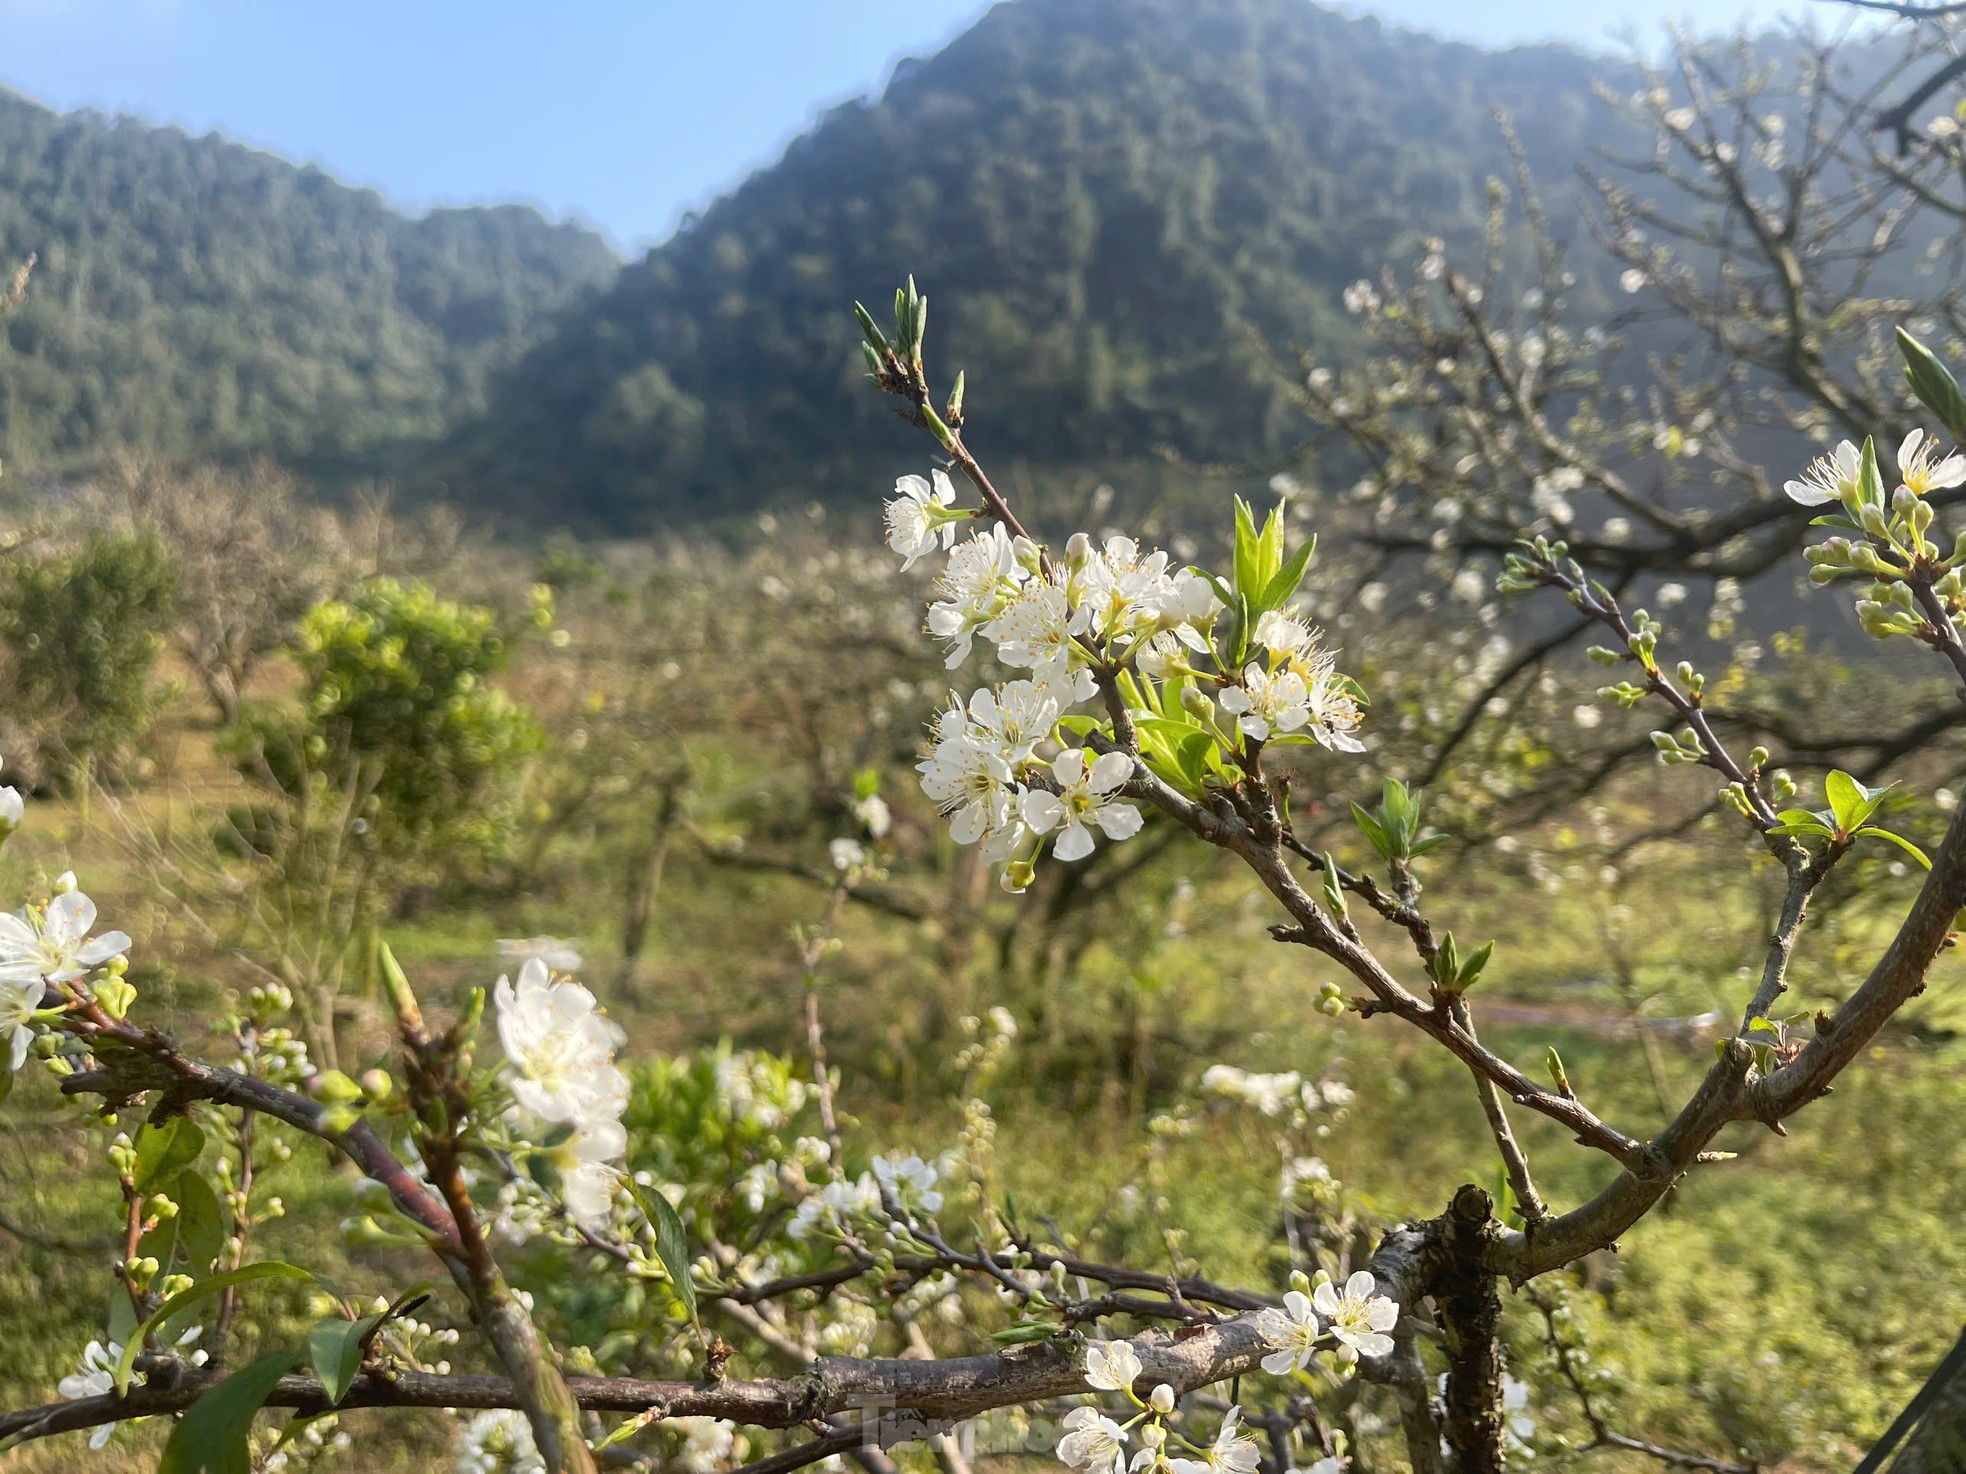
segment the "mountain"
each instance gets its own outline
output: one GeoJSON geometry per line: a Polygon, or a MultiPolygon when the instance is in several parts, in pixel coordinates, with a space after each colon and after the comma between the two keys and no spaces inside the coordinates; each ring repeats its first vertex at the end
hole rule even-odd
{"type": "Polygon", "coordinates": [[[10,469],[55,471],[122,446],[213,458],[265,453],[306,468],[344,473],[381,466],[399,445],[432,440],[483,406],[488,377],[532,343],[554,314],[610,283],[619,263],[600,236],[518,207],[440,210],[413,220],[390,210],[377,194],[225,141],[86,112],[59,114],[0,89],[0,281],[31,252],[39,256],[26,302],[0,322],[0,456],[10,469]]]}
{"type": "Polygon", "coordinates": [[[881,303],[909,272],[931,296],[932,365],[946,382],[962,366],[978,450],[1015,453],[1045,471],[1142,464],[1163,447],[1200,461],[1243,462],[1279,452],[1299,430],[1264,345],[1342,347],[1353,328],[1338,302],[1343,287],[1435,234],[1466,245],[1479,239],[1489,180],[1510,170],[1494,107],[1511,112],[1534,173],[1558,193],[1613,124],[1590,90],[1604,63],[1553,46],[1494,54],[1339,15],[1307,0],[1005,0],[932,60],[901,64],[880,99],[836,108],[784,154],[578,307],[493,383],[491,411],[453,439],[441,470],[475,499],[551,519],[631,530],[794,498],[865,500],[911,446],[862,384],[849,303],[881,303]]]}

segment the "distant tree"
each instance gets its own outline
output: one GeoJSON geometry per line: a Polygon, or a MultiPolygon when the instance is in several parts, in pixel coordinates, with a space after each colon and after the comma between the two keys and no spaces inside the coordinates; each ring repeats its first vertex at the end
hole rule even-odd
{"type": "Polygon", "coordinates": [[[90,774],[113,779],[155,714],[153,678],[174,617],[177,575],[154,537],[98,532],[65,549],[37,538],[0,556],[0,652],[8,695],[3,719],[32,740],[47,776],[69,783],[90,774]]]}

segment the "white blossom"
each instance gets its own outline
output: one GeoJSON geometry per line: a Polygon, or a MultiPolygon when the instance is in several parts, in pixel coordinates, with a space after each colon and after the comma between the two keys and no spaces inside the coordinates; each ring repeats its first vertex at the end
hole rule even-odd
{"type": "Polygon", "coordinates": [[[1927,438],[1923,429],[1914,428],[1904,439],[1897,453],[1900,478],[1904,486],[1920,496],[1966,483],[1966,457],[1956,452],[1942,456],[1937,438],[1927,438]]]}
{"type": "Polygon", "coordinates": [[[979,739],[965,726],[950,733],[945,713],[944,736],[917,765],[922,789],[950,823],[951,838],[963,846],[1001,831],[1012,819],[1011,767],[994,747],[979,739]]]}
{"type": "Polygon", "coordinates": [[[1042,674],[1061,676],[1069,669],[1076,646],[1072,636],[1073,612],[1064,589],[1053,582],[1028,582],[1018,595],[983,632],[997,644],[999,658],[1005,665],[1032,669],[1042,674]]]}
{"type": "Polygon", "coordinates": [[[1001,525],[996,523],[954,547],[934,586],[936,598],[927,611],[927,631],[949,644],[946,668],[954,670],[969,657],[974,635],[990,623],[1028,574],[1019,558],[1021,540],[1013,540],[1001,525]]]}
{"type": "Polygon", "coordinates": [[[931,1214],[940,1210],[944,1201],[943,1194],[935,1189],[938,1173],[936,1167],[918,1155],[890,1155],[876,1158],[871,1167],[882,1188],[891,1193],[904,1207],[917,1209],[931,1214]]]}
{"type": "Polygon", "coordinates": [[[965,712],[975,738],[990,745],[1013,771],[1030,761],[1037,745],[1049,736],[1060,714],[1056,697],[1030,680],[1018,680],[996,689],[981,688],[971,695],[965,712]]]}
{"type": "Polygon", "coordinates": [[[866,850],[856,839],[841,837],[829,841],[829,858],[834,868],[841,872],[849,872],[866,863],[866,850]]]}
{"type": "Polygon", "coordinates": [[[1057,1445],[1057,1456],[1066,1466],[1084,1470],[1089,1474],[1125,1474],[1127,1433],[1119,1424],[1093,1407],[1078,1407],[1062,1419],[1067,1432],[1057,1445]]]}
{"type": "Polygon", "coordinates": [[[1245,668],[1242,685],[1225,687],[1218,698],[1221,708],[1237,718],[1237,725],[1244,734],[1258,741],[1298,729],[1310,721],[1309,692],[1303,677],[1288,667],[1272,673],[1259,663],[1252,662],[1245,668]]]}
{"type": "MultiPolygon", "coordinates": [[[[115,1388],[114,1369],[120,1360],[124,1348],[115,1342],[105,1344],[91,1339],[83,1352],[79,1372],[62,1378],[56,1390],[64,1400],[75,1400],[109,1395],[115,1388]]],[[[96,1427],[90,1437],[89,1448],[99,1450],[108,1443],[118,1425],[113,1422],[96,1427]]]]}
{"type": "Polygon", "coordinates": [[[1801,478],[1785,481],[1784,490],[1791,499],[1806,507],[1840,501],[1856,502],[1862,454],[1850,440],[1843,440],[1830,453],[1815,458],[1805,470],[1801,478]]]}
{"type": "Polygon", "coordinates": [[[45,997],[45,984],[38,978],[23,982],[0,978],[0,1060],[4,1060],[9,1073],[18,1072],[26,1059],[33,1036],[32,1016],[45,997]]]}
{"type": "Polygon", "coordinates": [[[121,931],[112,931],[92,940],[89,935],[98,914],[95,904],[82,892],[69,888],[53,897],[44,910],[30,909],[20,914],[0,913],[0,980],[22,982],[39,979],[54,984],[78,980],[132,946],[130,937],[121,931]]]}
{"type": "Polygon", "coordinates": [[[1089,819],[1112,841],[1122,841],[1139,832],[1144,820],[1137,807],[1117,801],[1117,793],[1132,776],[1134,760],[1125,753],[1105,753],[1088,763],[1086,749],[1077,748],[1065,750],[1052,762],[1052,773],[1060,792],[1037,789],[1026,790],[1021,801],[1022,817],[1031,830],[1041,835],[1059,829],[1053,852],[1059,860],[1078,860],[1092,853],[1096,843],[1086,825],[1089,819]]]}
{"type": "Polygon", "coordinates": [[[1329,1283],[1318,1285],[1313,1297],[1314,1308],[1327,1319],[1329,1332],[1347,1349],[1359,1356],[1383,1356],[1391,1352],[1394,1343],[1388,1334],[1398,1322],[1399,1306],[1388,1297],[1375,1294],[1376,1282],[1371,1272],[1360,1270],[1349,1276],[1342,1293],[1329,1283]]]}
{"type": "Polygon", "coordinates": [[[553,982],[544,964],[535,958],[522,968],[516,988],[503,976],[494,989],[499,1037],[514,1071],[509,1085],[519,1106],[545,1122],[586,1125],[618,1117],[627,1100],[627,1079],[613,1062],[613,1052],[622,1040],[619,1029],[596,1011],[596,999],[587,989],[572,981],[553,982]]]}
{"type": "Polygon", "coordinates": [[[891,831],[892,815],[890,807],[879,794],[875,793],[856,799],[851,806],[851,812],[864,827],[871,838],[878,840],[885,837],[891,831]]]}
{"type": "Polygon", "coordinates": [[[546,1474],[544,1462],[539,1454],[526,1416],[516,1409],[489,1409],[474,1414],[466,1425],[459,1442],[453,1467],[454,1474],[546,1474]]]}
{"type": "Polygon", "coordinates": [[[1092,1345],[1087,1349],[1085,1378],[1089,1386],[1106,1391],[1126,1391],[1143,1375],[1142,1365],[1133,1347],[1126,1340],[1092,1345]]]}
{"type": "Polygon", "coordinates": [[[1377,311],[1381,305],[1380,296],[1373,284],[1368,280],[1361,279],[1349,285],[1342,294],[1343,303],[1347,311],[1356,314],[1369,314],[1377,311]]]}
{"type": "Polygon", "coordinates": [[[913,474],[897,479],[894,497],[884,505],[887,545],[904,559],[902,566],[904,571],[939,546],[946,549],[953,543],[958,515],[951,510],[955,490],[946,473],[936,468],[928,480],[913,474]]]}
{"type": "Polygon", "coordinates": [[[1283,1309],[1267,1308],[1259,1314],[1257,1328],[1267,1342],[1277,1348],[1260,1361],[1264,1371],[1283,1376],[1309,1366],[1322,1330],[1312,1299],[1301,1291],[1293,1290],[1286,1293],[1283,1309]]]}
{"type": "Polygon", "coordinates": [[[1241,1408],[1233,1405],[1224,1416],[1214,1442],[1201,1458],[1170,1458],[1167,1463],[1176,1474],[1254,1474],[1260,1460],[1256,1439],[1240,1427],[1241,1408]]]}

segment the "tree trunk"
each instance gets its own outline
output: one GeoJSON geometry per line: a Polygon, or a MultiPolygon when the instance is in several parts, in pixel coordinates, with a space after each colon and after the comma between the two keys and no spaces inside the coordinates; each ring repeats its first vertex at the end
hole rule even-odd
{"type": "Polygon", "coordinates": [[[1966,1332],[1941,1366],[1942,1379],[1936,1387],[1928,1386],[1932,1397],[1899,1454],[1889,1465],[1890,1474],[1955,1474],[1966,1469],[1966,1368],[1960,1365],[1966,1358],[1966,1332]]]}

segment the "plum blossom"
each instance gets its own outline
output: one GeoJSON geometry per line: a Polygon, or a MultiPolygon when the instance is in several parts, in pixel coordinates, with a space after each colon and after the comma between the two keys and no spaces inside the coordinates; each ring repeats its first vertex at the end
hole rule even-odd
{"type": "Polygon", "coordinates": [[[1257,621],[1254,633],[1255,642],[1275,656],[1290,656],[1318,639],[1313,630],[1300,618],[1281,610],[1271,610],[1264,613],[1257,621]]]}
{"type": "Polygon", "coordinates": [[[1389,1297],[1375,1294],[1376,1280],[1369,1271],[1359,1270],[1350,1275],[1341,1293],[1328,1282],[1316,1287],[1312,1305],[1327,1319],[1329,1332],[1354,1356],[1384,1356],[1391,1352],[1394,1343],[1388,1334],[1397,1323],[1400,1307],[1389,1297]]]}
{"type": "Polygon", "coordinates": [[[582,1227],[595,1231],[609,1222],[623,1173],[616,1164],[625,1153],[627,1144],[626,1130],[618,1119],[600,1119],[578,1131],[555,1151],[554,1157],[561,1174],[561,1194],[571,1218],[582,1227]]]}
{"type": "Polygon", "coordinates": [[[1093,1388],[1110,1391],[1126,1391],[1143,1375],[1142,1365],[1133,1347],[1126,1340],[1088,1347],[1086,1355],[1086,1382],[1093,1388]]]}
{"type": "Polygon", "coordinates": [[[787,1227],[787,1234],[794,1239],[805,1239],[822,1220],[836,1223],[852,1215],[873,1213],[881,1207],[879,1187],[872,1173],[864,1173],[857,1179],[835,1179],[818,1192],[803,1199],[787,1227]]]}
{"type": "Polygon", "coordinates": [[[1306,1368],[1313,1357],[1322,1329],[1311,1297],[1298,1290],[1291,1290],[1285,1296],[1284,1308],[1267,1308],[1258,1317],[1258,1329],[1268,1343],[1279,1348],[1262,1358],[1261,1365],[1264,1370],[1275,1375],[1284,1375],[1306,1368]]]}
{"type": "Polygon", "coordinates": [[[1119,842],[1139,832],[1144,820],[1136,807],[1116,800],[1116,795],[1133,774],[1133,759],[1125,753],[1102,754],[1088,764],[1086,749],[1074,748],[1061,753],[1052,763],[1052,772],[1060,792],[1035,789],[1026,791],[1021,801],[1022,819],[1038,835],[1060,830],[1053,850],[1057,858],[1068,861],[1080,859],[1092,853],[1095,843],[1085,821],[1092,820],[1111,841],[1119,842]]]}
{"type": "Polygon", "coordinates": [[[1128,1435],[1120,1425],[1094,1407],[1079,1407],[1067,1414],[1062,1423],[1068,1430],[1056,1448],[1058,1459],[1069,1467],[1086,1470],[1088,1474],[1125,1474],[1127,1458],[1125,1447],[1128,1435]]]}
{"type": "Polygon", "coordinates": [[[905,1207],[912,1207],[931,1214],[940,1210],[944,1201],[943,1194],[935,1189],[938,1174],[936,1166],[913,1154],[905,1156],[887,1156],[876,1158],[871,1167],[881,1187],[905,1207]]]}
{"type": "Polygon", "coordinates": [[[1354,687],[1336,671],[1336,653],[1317,648],[1315,634],[1312,643],[1291,660],[1290,667],[1304,681],[1310,733],[1320,745],[1336,751],[1361,752],[1366,749],[1354,734],[1363,719],[1354,687]]]}
{"type": "MultiPolygon", "coordinates": [[[[93,1340],[86,1346],[81,1359],[79,1372],[62,1378],[56,1390],[64,1400],[75,1400],[109,1395],[115,1388],[114,1370],[122,1355],[123,1347],[114,1341],[107,1344],[93,1340]]],[[[88,1444],[92,1450],[99,1450],[107,1444],[119,1425],[114,1422],[98,1426],[92,1433],[88,1444]]]]}
{"type": "Polygon", "coordinates": [[[1261,1460],[1256,1439],[1240,1427],[1241,1408],[1233,1405],[1224,1416],[1214,1442],[1200,1458],[1170,1458],[1167,1463],[1176,1474],[1254,1474],[1261,1460]]]}
{"type": "Polygon", "coordinates": [[[1922,429],[1914,428],[1901,443],[1896,456],[1902,483],[1916,495],[1924,496],[1934,491],[1958,486],[1966,482],[1966,457],[1956,452],[1941,456],[1938,439],[1927,437],[1922,429]]]}
{"type": "Polygon", "coordinates": [[[509,1085],[519,1106],[544,1122],[585,1126],[617,1118],[626,1103],[629,1084],[612,1057],[622,1038],[619,1029],[598,1012],[594,995],[576,982],[552,980],[544,963],[534,958],[521,969],[517,987],[501,976],[494,990],[499,1037],[514,1071],[509,1085]]]}
{"type": "Polygon", "coordinates": [[[0,840],[3,840],[20,826],[24,818],[24,802],[18,790],[11,786],[0,786],[0,840]]]}
{"type": "Polygon", "coordinates": [[[955,489],[946,473],[936,468],[929,479],[916,475],[901,476],[895,484],[896,495],[884,505],[887,546],[903,557],[904,572],[939,546],[946,549],[953,543],[956,523],[962,515],[951,508],[955,489]]]}
{"type": "Polygon", "coordinates": [[[1253,662],[1245,668],[1243,685],[1224,687],[1218,701],[1223,710],[1236,717],[1239,729],[1250,738],[1259,741],[1303,727],[1310,719],[1310,693],[1302,675],[1287,667],[1273,674],[1258,663],[1253,662]]]}
{"type": "Polygon", "coordinates": [[[1065,590],[1054,583],[1033,581],[1028,584],[982,632],[997,643],[999,659],[1006,665],[1032,669],[1041,676],[1063,676],[1070,668],[1075,647],[1072,627],[1074,615],[1065,590]]]}
{"type": "Polygon", "coordinates": [[[1019,559],[1023,539],[1013,539],[1001,525],[995,523],[954,547],[935,584],[936,601],[930,604],[925,622],[929,632],[949,645],[946,668],[954,670],[968,658],[975,634],[990,624],[1029,574],[1019,559]]]}
{"type": "Polygon", "coordinates": [[[943,737],[917,765],[922,789],[949,822],[951,837],[962,846],[1001,832],[1012,821],[1011,768],[1000,753],[962,725],[952,733],[947,712],[942,723],[943,737]]]}
{"type": "Polygon", "coordinates": [[[83,893],[71,889],[55,896],[42,911],[31,908],[19,914],[0,914],[0,981],[64,983],[78,980],[132,946],[130,937],[121,931],[111,931],[91,940],[89,935],[97,916],[97,906],[83,893]]]}
{"type": "Polygon", "coordinates": [[[1006,764],[1015,769],[1030,761],[1038,743],[1046,739],[1058,720],[1059,706],[1056,697],[1030,680],[1017,680],[997,689],[982,688],[973,693],[967,705],[967,719],[978,739],[991,744],[1006,764]]]}
{"type": "Polygon", "coordinates": [[[32,1016],[45,997],[45,985],[38,977],[26,982],[0,979],[0,1060],[5,1060],[8,1073],[18,1072],[25,1062],[33,1036],[32,1016]]]}
{"type": "Polygon", "coordinates": [[[876,840],[883,838],[890,832],[892,825],[892,812],[885,800],[876,792],[856,799],[851,806],[851,811],[856,819],[863,825],[870,837],[876,840]]]}
{"type": "Polygon", "coordinates": [[[473,1414],[461,1434],[453,1466],[454,1474],[545,1474],[545,1465],[539,1454],[526,1416],[516,1409],[490,1409],[473,1414]]]}
{"type": "Polygon", "coordinates": [[[1803,472],[1802,478],[1785,481],[1784,490],[1793,501],[1806,506],[1822,505],[1833,502],[1855,502],[1858,494],[1861,453],[1851,441],[1843,440],[1829,453],[1815,458],[1803,472]]]}

